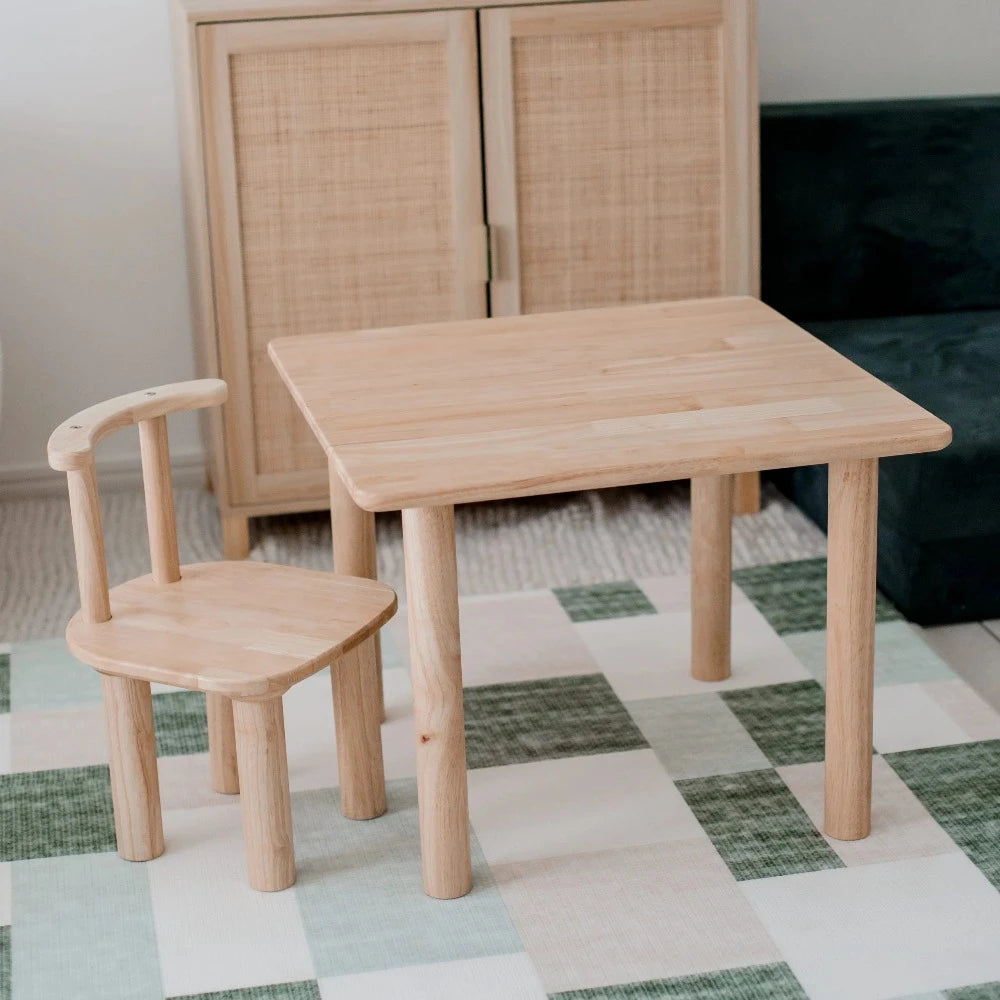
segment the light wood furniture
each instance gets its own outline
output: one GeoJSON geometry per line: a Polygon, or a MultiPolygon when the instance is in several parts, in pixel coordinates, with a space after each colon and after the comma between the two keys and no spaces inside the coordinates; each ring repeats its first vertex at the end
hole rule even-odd
{"type": "Polygon", "coordinates": [[[730,514],[735,474],[823,462],[831,464],[826,830],[838,838],[861,838],[869,833],[877,458],[940,449],[950,441],[951,428],[753,298],[732,297],[282,339],[270,344],[271,356],[355,505],[370,511],[403,509],[403,518],[425,888],[433,896],[459,896],[470,889],[461,675],[452,504],[693,477],[692,671],[699,678],[716,681],[729,675],[730,514]]]}
{"type": "Polygon", "coordinates": [[[150,682],[206,692],[212,787],[223,793],[241,793],[248,876],[254,889],[277,891],[294,883],[295,871],[281,695],[294,683],[330,664],[344,814],[353,818],[374,818],[386,809],[380,733],[381,705],[369,662],[374,650],[370,637],[393,615],[397,602],[392,589],[374,581],[255,562],[179,565],[166,422],[169,413],[221,404],[228,394],[224,381],[206,379],[136,392],[86,409],[54,430],[47,449],[52,467],[67,473],[82,607],[66,628],[70,651],[102,674],[118,851],[126,860],[149,860],[164,852],[150,682]],[[111,432],[134,423],[139,426],[152,573],[109,589],[94,460],[94,445],[111,432]]]}
{"type": "MultiPolygon", "coordinates": [[[[758,288],[757,101],[754,0],[645,0],[497,5],[494,0],[330,0],[304,4],[295,0],[173,0],[192,300],[201,375],[225,377],[233,392],[225,412],[212,411],[204,425],[211,478],[221,510],[226,558],[246,556],[249,516],[325,507],[329,501],[325,458],[264,357],[271,338],[361,328],[724,294],[755,294],[758,288]]],[[[737,493],[737,509],[753,510],[759,502],[752,472],[737,493]]]]}

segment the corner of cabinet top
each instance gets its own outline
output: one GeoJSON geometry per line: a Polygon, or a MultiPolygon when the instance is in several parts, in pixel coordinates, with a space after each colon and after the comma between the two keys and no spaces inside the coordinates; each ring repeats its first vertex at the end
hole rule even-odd
{"type": "MultiPolygon", "coordinates": [[[[424,10],[473,9],[510,5],[511,0],[171,0],[174,7],[186,21],[193,25],[208,23],[331,16],[349,14],[375,14],[424,10]]],[[[561,0],[518,0],[518,6],[550,5],[561,0]]]]}

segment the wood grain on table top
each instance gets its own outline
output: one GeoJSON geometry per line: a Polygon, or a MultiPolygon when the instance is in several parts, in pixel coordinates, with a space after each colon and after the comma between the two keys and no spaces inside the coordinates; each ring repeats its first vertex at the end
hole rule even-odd
{"type": "Polygon", "coordinates": [[[728,297],[302,336],[271,341],[268,353],[358,505],[373,511],[477,501],[674,479],[938,450],[951,441],[950,427],[754,298],[728,297]]]}

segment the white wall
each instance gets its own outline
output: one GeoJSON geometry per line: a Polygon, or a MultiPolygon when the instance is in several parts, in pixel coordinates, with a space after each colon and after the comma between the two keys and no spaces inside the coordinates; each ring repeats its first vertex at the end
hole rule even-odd
{"type": "Polygon", "coordinates": [[[1000,0],[758,0],[760,53],[761,101],[779,102],[1000,93],[1000,0]]]}
{"type": "MultiPolygon", "coordinates": [[[[193,368],[184,270],[176,129],[166,0],[49,0],[6,4],[0,38],[0,334],[4,347],[4,394],[0,430],[0,482],[44,466],[44,445],[51,428],[81,405],[133,388],[190,376],[193,368]]],[[[760,0],[761,95],[766,102],[1000,92],[1000,0],[760,0]]],[[[192,454],[199,446],[193,423],[173,425],[174,455],[192,454]]],[[[120,437],[109,442],[103,455],[113,458],[134,454],[134,438],[120,437]]]]}
{"type": "MultiPolygon", "coordinates": [[[[4,358],[3,410],[0,414],[0,473],[45,465],[44,446],[51,428],[80,407],[120,392],[192,376],[193,366],[184,258],[170,36],[166,0],[48,0],[5,3],[0,38],[0,329],[4,358]]],[[[171,425],[174,454],[189,453],[200,445],[193,419],[171,425]]],[[[100,452],[107,458],[137,452],[134,432],[110,439],[100,452]]]]}

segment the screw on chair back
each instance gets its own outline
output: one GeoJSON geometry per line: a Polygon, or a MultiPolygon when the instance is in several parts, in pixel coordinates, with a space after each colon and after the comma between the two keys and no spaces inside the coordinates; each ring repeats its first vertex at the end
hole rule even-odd
{"type": "Polygon", "coordinates": [[[67,474],[82,616],[89,623],[107,622],[111,617],[104,543],[94,453],[95,446],[112,432],[137,423],[140,440],[142,469],[153,579],[158,583],[176,582],[180,575],[166,418],[171,413],[219,405],[228,398],[227,383],[217,379],[203,379],[159,386],[116,397],[90,407],[69,418],[52,433],[47,446],[50,467],[67,474]]]}

